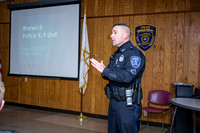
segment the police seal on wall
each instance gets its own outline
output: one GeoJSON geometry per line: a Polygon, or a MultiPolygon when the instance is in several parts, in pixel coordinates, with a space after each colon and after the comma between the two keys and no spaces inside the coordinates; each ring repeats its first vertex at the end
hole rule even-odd
{"type": "Polygon", "coordinates": [[[156,32],[156,27],[151,25],[141,25],[135,28],[135,39],[137,44],[141,50],[146,51],[150,49],[153,45],[155,40],[156,32]]]}

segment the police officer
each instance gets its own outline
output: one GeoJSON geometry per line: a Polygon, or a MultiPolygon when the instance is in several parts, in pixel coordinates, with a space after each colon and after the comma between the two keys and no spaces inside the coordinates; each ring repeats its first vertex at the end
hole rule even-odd
{"type": "Polygon", "coordinates": [[[125,24],[115,24],[113,27],[111,36],[113,45],[114,46],[118,47],[117,51],[110,57],[110,62],[106,67],[103,63],[103,61],[99,62],[93,58],[90,59],[92,66],[102,73],[103,79],[109,80],[109,84],[105,88],[105,92],[108,98],[110,99],[108,115],[108,133],[138,133],[139,129],[139,119],[142,113],[141,101],[142,97],[142,91],[140,87],[142,75],[144,71],[145,67],[145,57],[141,51],[132,45],[130,38],[130,34],[131,32],[129,27],[125,24]]]}

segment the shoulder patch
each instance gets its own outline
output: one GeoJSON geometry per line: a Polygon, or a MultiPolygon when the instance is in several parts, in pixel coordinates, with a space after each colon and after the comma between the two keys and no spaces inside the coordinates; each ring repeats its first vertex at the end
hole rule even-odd
{"type": "Polygon", "coordinates": [[[135,69],[139,68],[141,63],[141,58],[137,56],[132,56],[130,60],[132,65],[135,69]]]}

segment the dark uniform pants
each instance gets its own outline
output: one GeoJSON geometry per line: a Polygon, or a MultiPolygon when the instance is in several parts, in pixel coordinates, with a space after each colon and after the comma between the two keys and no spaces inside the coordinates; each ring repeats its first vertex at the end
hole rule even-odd
{"type": "Polygon", "coordinates": [[[132,106],[127,106],[126,101],[116,101],[116,100],[112,98],[110,101],[109,105],[108,118],[108,133],[138,133],[140,125],[139,123],[139,119],[142,113],[142,107],[136,104],[135,104],[132,106]]]}

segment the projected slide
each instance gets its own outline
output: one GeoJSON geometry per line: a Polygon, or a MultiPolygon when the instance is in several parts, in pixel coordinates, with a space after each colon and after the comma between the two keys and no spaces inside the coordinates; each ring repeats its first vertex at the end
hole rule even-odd
{"type": "Polygon", "coordinates": [[[13,74],[26,75],[55,77],[66,78],[78,78],[79,54],[79,26],[80,22],[79,9],[80,4],[72,4],[68,5],[63,5],[52,7],[46,7],[30,9],[16,10],[11,11],[11,25],[10,58],[10,70],[9,74],[13,74]]]}

